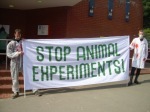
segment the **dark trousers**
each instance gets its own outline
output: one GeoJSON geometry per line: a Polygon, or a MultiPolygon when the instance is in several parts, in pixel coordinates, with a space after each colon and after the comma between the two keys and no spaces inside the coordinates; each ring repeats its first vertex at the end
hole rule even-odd
{"type": "Polygon", "coordinates": [[[130,83],[132,83],[133,76],[134,76],[136,70],[136,74],[134,82],[139,82],[137,81],[140,74],[141,69],[139,68],[132,67],[130,75],[130,83]]]}
{"type": "Polygon", "coordinates": [[[137,71],[136,72],[136,76],[139,76],[140,74],[141,69],[139,68],[132,67],[131,71],[130,76],[134,76],[135,72],[136,69],[137,71]]]}

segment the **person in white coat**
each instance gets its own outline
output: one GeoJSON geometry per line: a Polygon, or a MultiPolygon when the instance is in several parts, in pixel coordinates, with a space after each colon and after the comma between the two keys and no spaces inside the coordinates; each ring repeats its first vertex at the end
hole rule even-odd
{"type": "Polygon", "coordinates": [[[138,82],[138,78],[140,74],[141,69],[143,69],[145,65],[145,61],[147,60],[148,54],[148,43],[146,39],[144,38],[144,34],[143,30],[139,30],[139,37],[133,39],[133,40],[130,45],[130,50],[134,50],[132,61],[132,66],[130,76],[130,81],[128,82],[128,86],[132,85],[133,84],[132,80],[133,80],[134,73],[135,74],[135,78],[134,83],[136,84],[141,84],[138,82]],[[135,70],[136,71],[136,75],[135,72],[135,70]]]}
{"type": "MultiPolygon", "coordinates": [[[[20,29],[16,29],[14,34],[15,38],[11,41],[9,42],[7,46],[7,50],[6,52],[7,56],[11,59],[10,64],[10,69],[12,81],[12,89],[13,93],[14,93],[12,97],[13,99],[19,96],[19,83],[18,78],[19,72],[22,72],[23,70],[23,55],[22,46],[21,35],[21,31],[20,29]]],[[[41,96],[41,95],[37,90],[36,88],[34,91],[36,95],[41,96]]]]}

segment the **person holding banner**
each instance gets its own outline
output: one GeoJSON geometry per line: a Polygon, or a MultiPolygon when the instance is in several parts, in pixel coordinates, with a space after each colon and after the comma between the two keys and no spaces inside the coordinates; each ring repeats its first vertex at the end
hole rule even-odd
{"type": "Polygon", "coordinates": [[[132,66],[130,76],[130,81],[128,82],[128,86],[131,86],[133,83],[132,82],[135,71],[136,71],[134,83],[137,84],[141,84],[138,82],[138,78],[140,74],[141,69],[143,69],[145,64],[146,59],[147,61],[148,53],[148,43],[146,39],[144,38],[144,34],[143,30],[139,30],[139,36],[138,38],[134,38],[130,45],[130,49],[133,50],[134,50],[134,52],[132,60],[132,66]]]}
{"type": "MultiPolygon", "coordinates": [[[[13,93],[14,93],[12,97],[13,99],[19,97],[19,83],[18,78],[19,72],[22,72],[23,70],[23,54],[24,54],[22,50],[21,32],[21,30],[19,29],[15,29],[15,31],[14,36],[15,36],[14,40],[10,41],[7,46],[7,52],[6,50],[7,58],[8,56],[11,60],[10,65],[10,69],[12,81],[12,89],[13,93]]],[[[33,89],[34,94],[38,96],[42,96],[41,95],[36,88],[34,91],[33,89]]]]}

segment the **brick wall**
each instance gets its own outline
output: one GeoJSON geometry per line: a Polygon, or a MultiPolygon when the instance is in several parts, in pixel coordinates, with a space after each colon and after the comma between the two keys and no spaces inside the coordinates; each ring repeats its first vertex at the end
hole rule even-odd
{"type": "Polygon", "coordinates": [[[26,31],[28,39],[29,38],[62,38],[66,36],[66,31],[67,15],[67,11],[68,7],[59,7],[57,8],[49,8],[41,9],[37,9],[26,11],[27,19],[26,31]],[[49,35],[47,36],[38,36],[37,33],[37,29],[38,25],[49,25],[49,35]]]}
{"type": "Polygon", "coordinates": [[[135,0],[132,0],[131,6],[130,9],[130,18],[129,22],[125,22],[125,3],[121,4],[120,6],[119,1],[120,0],[114,0],[113,18],[112,20],[108,20],[107,18],[108,12],[108,0],[95,0],[94,15],[93,17],[88,17],[88,0],[83,0],[83,1],[77,4],[73,7],[72,7],[68,10],[67,21],[67,37],[94,37],[105,36],[124,35],[130,35],[132,39],[133,35],[137,35],[139,29],[141,29],[143,25],[143,18],[142,1],[140,0],[136,0],[136,4],[132,4],[135,0]]]}
{"type": "Polygon", "coordinates": [[[13,32],[15,28],[21,28],[23,31],[23,36],[26,38],[67,38],[82,37],[80,38],[89,37],[109,36],[120,35],[130,35],[132,40],[134,35],[137,35],[139,29],[141,29],[143,25],[143,16],[142,1],[140,0],[131,0],[132,4],[131,3],[130,14],[130,18],[129,22],[125,22],[125,2],[121,5],[119,5],[119,0],[114,0],[113,19],[108,21],[107,17],[108,13],[108,0],[95,0],[94,15],[93,17],[88,17],[88,0],[82,0],[82,1],[74,6],[70,7],[64,7],[46,8],[42,9],[26,10],[16,10],[0,9],[1,16],[0,19],[0,24],[9,24],[10,26],[10,39],[13,35],[13,32]],[[49,32],[49,36],[38,36],[37,33],[37,26],[42,24],[45,24],[50,26],[49,32]],[[134,3],[133,5],[134,1],[136,1],[135,4],[134,3]]]}
{"type": "Polygon", "coordinates": [[[5,25],[10,25],[10,33],[8,38],[12,38],[14,35],[14,31],[17,27],[18,28],[22,29],[23,34],[21,35],[24,36],[25,32],[26,17],[25,13],[24,12],[24,11],[13,9],[15,10],[5,9],[0,9],[0,24],[5,25]]]}
{"type": "Polygon", "coordinates": [[[18,28],[22,29],[23,37],[26,38],[62,38],[66,36],[66,32],[67,16],[67,11],[68,7],[59,7],[55,8],[45,8],[41,9],[25,10],[0,9],[0,15],[1,13],[0,20],[0,24],[3,24],[10,25],[10,34],[9,38],[12,38],[14,35],[14,29],[18,28]],[[37,35],[37,31],[38,25],[49,25],[49,35],[45,36],[41,36],[37,35]]]}

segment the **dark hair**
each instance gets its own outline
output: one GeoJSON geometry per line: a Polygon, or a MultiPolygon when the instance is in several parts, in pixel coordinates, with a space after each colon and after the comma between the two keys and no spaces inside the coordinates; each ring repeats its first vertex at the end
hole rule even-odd
{"type": "Polygon", "coordinates": [[[21,33],[21,29],[15,29],[15,34],[17,32],[21,33]]]}
{"type": "Polygon", "coordinates": [[[142,30],[142,29],[138,31],[140,32],[145,32],[142,30]]]}

